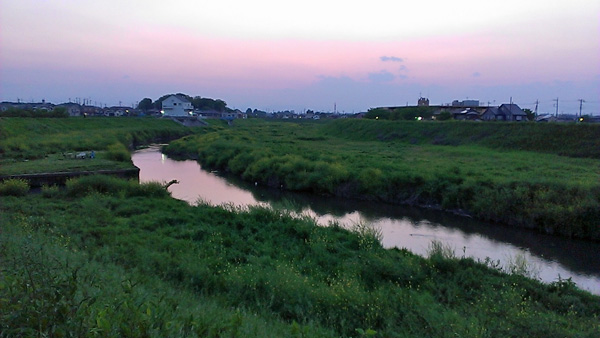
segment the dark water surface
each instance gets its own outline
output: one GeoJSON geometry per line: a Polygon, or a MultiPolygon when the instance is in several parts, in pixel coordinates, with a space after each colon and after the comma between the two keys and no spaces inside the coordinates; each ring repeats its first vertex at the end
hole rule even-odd
{"type": "Polygon", "coordinates": [[[368,202],[287,192],[254,185],[229,176],[203,170],[196,161],[175,161],[160,153],[157,146],[137,151],[132,156],[134,164],[140,168],[140,182],[153,181],[166,182],[176,179],[181,183],[170,186],[169,190],[174,197],[194,204],[201,200],[214,205],[229,204],[237,206],[259,205],[285,207],[291,211],[313,217],[319,224],[326,225],[334,221],[351,228],[356,223],[368,224],[380,230],[383,236],[382,244],[386,247],[406,248],[417,254],[426,255],[431,242],[437,240],[454,249],[457,256],[467,256],[483,260],[487,258],[497,261],[504,267],[523,258],[527,261],[532,276],[546,282],[557,281],[559,274],[562,279],[571,278],[579,287],[600,295],[600,243],[573,240],[540,234],[532,231],[496,225],[438,211],[368,202]]]}

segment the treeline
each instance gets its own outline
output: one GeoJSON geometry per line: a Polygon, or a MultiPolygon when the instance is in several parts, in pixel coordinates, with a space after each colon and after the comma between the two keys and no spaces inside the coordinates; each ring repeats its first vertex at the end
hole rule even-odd
{"type": "MultiPolygon", "coordinates": [[[[366,113],[364,117],[368,119],[397,120],[414,120],[420,117],[424,119],[431,119],[435,111],[435,108],[426,106],[410,106],[408,107],[400,107],[393,109],[381,108],[377,108],[371,109],[366,113]]],[[[443,114],[441,120],[449,119],[453,116],[449,114],[443,114]]]]}
{"type": "Polygon", "coordinates": [[[62,118],[69,117],[69,113],[68,113],[66,108],[62,107],[56,107],[52,110],[34,110],[30,109],[10,108],[4,111],[0,111],[0,117],[22,117],[56,118],[62,118]]]}

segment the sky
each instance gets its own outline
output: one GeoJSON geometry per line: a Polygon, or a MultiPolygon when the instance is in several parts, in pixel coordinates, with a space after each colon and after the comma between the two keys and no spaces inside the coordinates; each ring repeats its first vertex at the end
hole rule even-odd
{"type": "Polygon", "coordinates": [[[512,101],[524,108],[535,109],[537,101],[538,113],[556,113],[558,100],[558,113],[578,113],[581,104],[583,114],[600,115],[600,0],[507,0],[501,1],[461,0],[449,1],[427,0],[408,2],[375,0],[356,2],[332,0],[275,1],[263,0],[246,1],[48,0],[0,0],[0,101],[45,101],[58,103],[85,99],[96,105],[134,105],[146,96],[154,100],[165,94],[178,93],[224,100],[230,108],[272,110],[360,112],[373,107],[415,105],[420,96],[429,98],[431,104],[446,104],[456,100],[478,100],[483,104],[498,105],[512,101]]]}

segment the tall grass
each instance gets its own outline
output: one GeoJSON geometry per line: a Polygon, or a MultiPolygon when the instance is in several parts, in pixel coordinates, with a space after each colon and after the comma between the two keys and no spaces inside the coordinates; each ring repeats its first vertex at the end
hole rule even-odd
{"type": "Polygon", "coordinates": [[[161,280],[150,274],[146,275],[127,270],[113,263],[96,261],[80,248],[71,246],[68,237],[51,235],[35,229],[39,220],[34,222],[30,219],[14,219],[0,216],[3,226],[0,238],[0,253],[3,258],[0,283],[0,337],[60,336],[199,337],[298,337],[302,332],[305,336],[330,337],[332,333],[319,327],[286,323],[269,315],[249,311],[241,307],[233,307],[226,305],[216,297],[207,297],[161,280]]]}
{"type": "Polygon", "coordinates": [[[326,124],[323,129],[327,134],[354,140],[359,139],[365,141],[392,141],[419,144],[449,145],[453,146],[474,144],[494,149],[511,150],[523,150],[574,157],[600,158],[600,124],[524,123],[476,123],[464,121],[430,122],[400,121],[382,121],[345,119],[326,124]]]}
{"type": "Polygon", "coordinates": [[[4,158],[27,159],[35,159],[42,158],[48,154],[75,151],[105,150],[116,143],[120,143],[129,149],[145,143],[164,142],[192,133],[190,129],[182,126],[170,120],[134,118],[65,118],[47,119],[25,118],[1,118],[0,123],[0,160],[4,158]]]}
{"type": "Polygon", "coordinates": [[[1,269],[9,287],[0,288],[0,325],[3,335],[106,335],[163,336],[178,335],[201,336],[334,336],[353,337],[363,333],[381,337],[400,336],[593,336],[599,332],[600,303],[596,297],[579,290],[567,281],[546,285],[516,274],[506,274],[469,259],[452,259],[437,254],[425,259],[400,249],[385,250],[379,242],[377,232],[363,224],[351,232],[338,226],[320,227],[308,219],[299,219],[277,211],[256,207],[245,210],[232,210],[205,205],[192,206],[163,194],[141,193],[129,182],[96,178],[82,178],[51,199],[38,195],[19,197],[0,197],[0,219],[10,236],[0,236],[2,256],[7,258],[1,269]],[[94,186],[90,189],[74,188],[82,185],[94,186]]]}
{"type": "Polygon", "coordinates": [[[30,188],[29,184],[27,181],[20,179],[8,179],[0,183],[0,195],[9,196],[25,196],[29,192],[30,188]]]}
{"type": "MultiPolygon", "coordinates": [[[[298,124],[254,121],[244,121],[229,129],[220,129],[174,141],[164,149],[168,153],[197,158],[204,166],[226,170],[256,184],[321,194],[439,208],[466,213],[479,218],[565,236],[599,240],[600,236],[600,185],[598,179],[600,164],[598,159],[583,159],[529,151],[505,150],[483,145],[493,138],[498,140],[511,124],[491,124],[467,134],[467,127],[479,128],[477,124],[456,124],[460,132],[454,131],[454,123],[442,124],[371,121],[339,121],[315,124],[307,123],[298,124]],[[439,139],[441,133],[451,134],[454,146],[428,144],[428,140],[439,139]],[[489,134],[486,140],[472,136],[478,133],[489,134]],[[395,132],[400,136],[391,137],[395,132]]],[[[592,126],[583,126],[588,134],[600,130],[592,126]]],[[[586,148],[585,156],[594,157],[593,149],[586,148]]],[[[541,127],[540,135],[546,135],[546,127],[541,127]]],[[[502,148],[515,148],[506,143],[502,148]]],[[[569,130],[577,126],[564,126],[569,130]]]]}

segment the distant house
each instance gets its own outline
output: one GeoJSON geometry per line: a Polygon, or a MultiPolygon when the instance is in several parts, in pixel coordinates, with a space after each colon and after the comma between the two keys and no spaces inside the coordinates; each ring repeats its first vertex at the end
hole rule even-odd
{"type": "Polygon", "coordinates": [[[186,98],[182,96],[178,95],[171,95],[165,99],[162,103],[162,111],[164,116],[191,116],[193,111],[192,103],[186,98]]]}
{"type": "Polygon", "coordinates": [[[104,109],[102,115],[109,117],[116,117],[125,116],[129,115],[131,109],[133,108],[128,107],[116,106],[112,106],[114,107],[106,108],[104,109]]]}
{"type": "Polygon", "coordinates": [[[549,114],[544,114],[546,115],[541,115],[536,117],[535,121],[538,122],[556,122],[557,120],[557,118],[549,114]]]}
{"type": "Polygon", "coordinates": [[[474,109],[468,108],[458,112],[454,112],[453,115],[454,119],[459,120],[480,120],[480,113],[474,109]]]}
{"type": "Polygon", "coordinates": [[[68,115],[72,117],[77,116],[81,116],[82,114],[81,109],[81,105],[80,105],[76,103],[64,103],[57,106],[62,107],[64,107],[67,111],[68,115]]]}
{"type": "Polygon", "coordinates": [[[485,120],[512,121],[527,121],[527,115],[518,105],[514,104],[503,104],[498,107],[489,107],[482,115],[482,119],[485,120]]]}
{"type": "Polygon", "coordinates": [[[207,110],[195,110],[194,113],[198,118],[205,119],[220,119],[221,117],[221,112],[215,110],[209,109],[211,110],[205,109],[207,110]]]}
{"type": "Polygon", "coordinates": [[[496,120],[496,116],[498,115],[498,107],[488,107],[481,116],[481,119],[487,121],[491,121],[496,120]]]}

